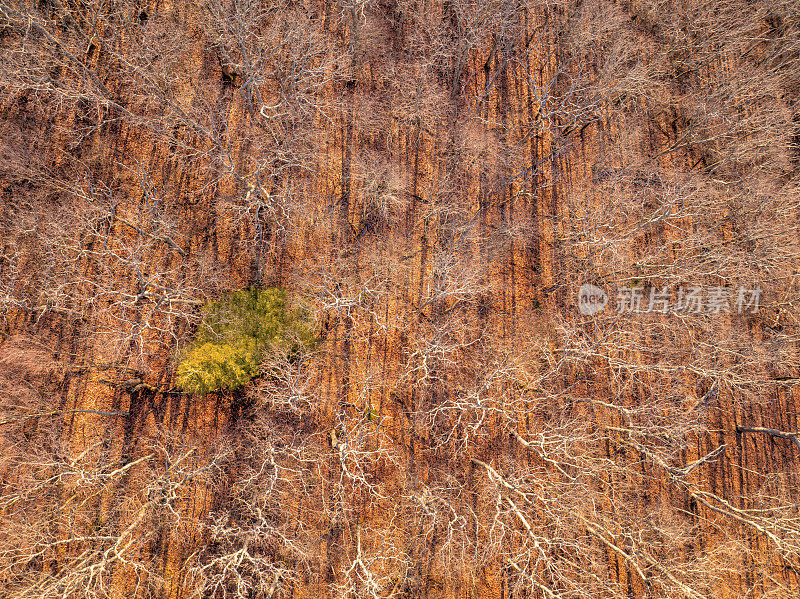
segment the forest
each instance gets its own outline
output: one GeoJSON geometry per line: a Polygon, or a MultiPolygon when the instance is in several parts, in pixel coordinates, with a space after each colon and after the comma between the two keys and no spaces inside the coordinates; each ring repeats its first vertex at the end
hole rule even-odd
{"type": "Polygon", "coordinates": [[[800,269],[800,0],[0,0],[0,599],[793,599],[800,596],[800,269]]]}

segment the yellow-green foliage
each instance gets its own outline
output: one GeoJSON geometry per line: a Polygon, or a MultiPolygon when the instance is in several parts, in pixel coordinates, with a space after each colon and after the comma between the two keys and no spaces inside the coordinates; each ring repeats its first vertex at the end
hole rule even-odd
{"type": "Polygon", "coordinates": [[[264,290],[254,289],[240,290],[219,301],[212,303],[205,307],[203,321],[195,341],[185,350],[177,370],[178,387],[187,392],[202,394],[222,390],[234,390],[244,385],[257,375],[262,355],[268,349],[296,354],[313,343],[309,316],[307,311],[291,306],[286,291],[277,287],[264,290]]]}

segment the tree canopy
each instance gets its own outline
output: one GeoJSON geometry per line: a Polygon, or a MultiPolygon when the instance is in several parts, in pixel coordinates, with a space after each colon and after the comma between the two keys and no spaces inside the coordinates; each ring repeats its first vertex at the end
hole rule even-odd
{"type": "Polygon", "coordinates": [[[294,355],[313,344],[313,338],[309,312],[292,304],[285,289],[279,288],[257,289],[251,288],[235,292],[204,307],[204,317],[196,338],[183,352],[177,371],[177,383],[184,392],[204,394],[224,390],[234,390],[243,386],[259,373],[259,365],[262,357],[266,351],[277,351],[294,355]]]}

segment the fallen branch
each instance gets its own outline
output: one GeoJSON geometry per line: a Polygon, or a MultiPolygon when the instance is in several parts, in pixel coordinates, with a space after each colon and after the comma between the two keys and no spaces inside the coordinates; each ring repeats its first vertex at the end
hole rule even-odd
{"type": "Polygon", "coordinates": [[[781,431],[775,429],[760,427],[744,427],[737,425],[736,428],[737,433],[747,432],[758,433],[763,433],[790,440],[800,449],[800,439],[794,434],[781,431]]]}

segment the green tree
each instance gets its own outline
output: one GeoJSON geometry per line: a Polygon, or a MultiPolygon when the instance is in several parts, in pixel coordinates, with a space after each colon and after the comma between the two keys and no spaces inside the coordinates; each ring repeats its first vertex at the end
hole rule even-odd
{"type": "Polygon", "coordinates": [[[243,386],[259,373],[259,364],[266,350],[282,352],[295,356],[313,344],[309,311],[292,305],[285,290],[280,288],[250,289],[236,291],[223,299],[209,304],[204,309],[204,318],[196,339],[184,351],[177,370],[178,385],[185,392],[202,394],[223,390],[234,390],[243,386]]]}

